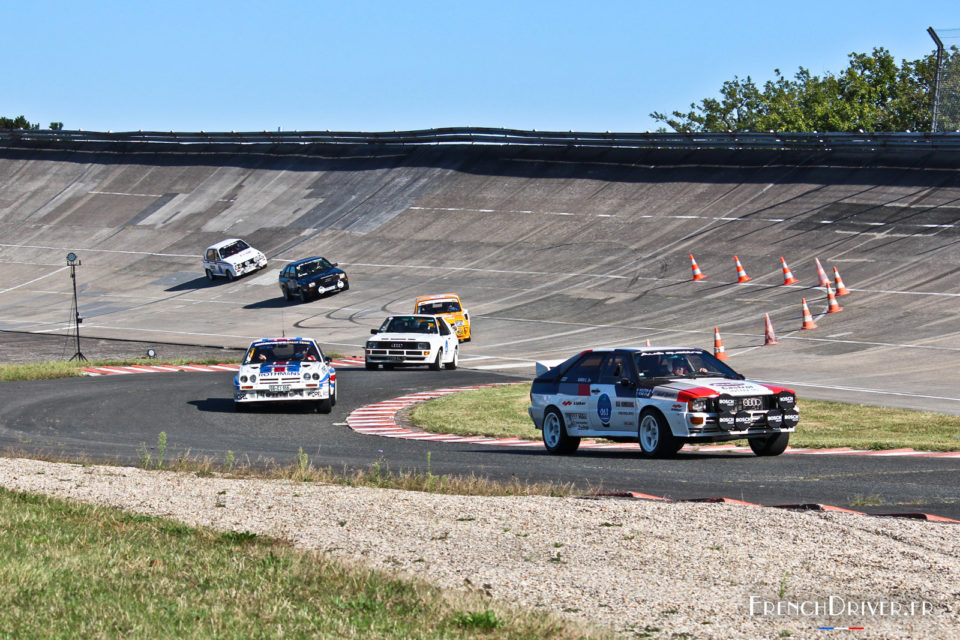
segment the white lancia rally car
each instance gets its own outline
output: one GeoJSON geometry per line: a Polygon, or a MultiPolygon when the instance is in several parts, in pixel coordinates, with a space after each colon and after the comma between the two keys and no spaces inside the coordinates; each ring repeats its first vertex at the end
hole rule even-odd
{"type": "Polygon", "coordinates": [[[263,338],[252,342],[234,379],[234,398],[236,411],[243,411],[255,404],[270,402],[308,402],[313,404],[319,413],[329,413],[336,403],[337,395],[336,371],[314,339],[297,337],[293,338],[263,338]]]}
{"type": "Polygon", "coordinates": [[[387,370],[399,365],[427,365],[434,370],[438,370],[442,367],[452,370],[457,368],[459,360],[459,343],[455,329],[443,316],[423,314],[388,316],[378,329],[371,329],[372,337],[365,343],[365,368],[373,371],[381,365],[387,370]]]}
{"type": "Polygon", "coordinates": [[[586,350],[550,369],[538,363],[537,377],[532,384],[528,411],[549,453],[560,454],[574,453],[583,437],[608,438],[617,441],[638,441],[642,455],[649,457],[673,456],[686,443],[703,443],[747,439],[753,452],[760,456],[778,455],[784,451],[799,421],[794,390],[749,381],[709,353],[699,348],[641,347],[586,350]]]}
{"type": "Polygon", "coordinates": [[[223,277],[230,281],[249,273],[265,268],[269,262],[263,253],[247,244],[244,240],[231,238],[212,245],[205,250],[202,262],[206,278],[211,281],[216,277],[223,277]]]}

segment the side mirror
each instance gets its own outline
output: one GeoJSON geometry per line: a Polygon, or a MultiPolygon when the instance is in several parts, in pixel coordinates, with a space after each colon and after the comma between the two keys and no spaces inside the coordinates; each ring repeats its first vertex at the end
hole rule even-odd
{"type": "Polygon", "coordinates": [[[634,388],[637,385],[633,381],[628,378],[620,378],[619,384],[624,387],[630,389],[634,388]]]}
{"type": "Polygon", "coordinates": [[[332,360],[333,359],[329,356],[325,355],[323,357],[325,363],[329,364],[332,360]]]}
{"type": "Polygon", "coordinates": [[[333,262],[332,265],[333,267],[337,267],[338,266],[338,262],[333,262]]]}
{"type": "Polygon", "coordinates": [[[373,335],[375,335],[379,333],[379,330],[377,329],[371,329],[370,332],[373,335]]]}

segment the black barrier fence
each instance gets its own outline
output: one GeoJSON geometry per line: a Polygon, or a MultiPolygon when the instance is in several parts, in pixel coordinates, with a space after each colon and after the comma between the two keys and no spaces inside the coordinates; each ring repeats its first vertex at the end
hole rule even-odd
{"type": "Polygon", "coordinates": [[[0,130],[0,147],[53,147],[76,148],[95,144],[171,145],[241,145],[255,148],[270,145],[479,145],[565,147],[576,148],[718,150],[857,151],[910,150],[960,151],[960,132],[942,133],[775,133],[657,133],[563,132],[467,127],[385,132],[280,131],[274,132],[160,132],[156,131],[102,132],[75,130],[0,130]]]}

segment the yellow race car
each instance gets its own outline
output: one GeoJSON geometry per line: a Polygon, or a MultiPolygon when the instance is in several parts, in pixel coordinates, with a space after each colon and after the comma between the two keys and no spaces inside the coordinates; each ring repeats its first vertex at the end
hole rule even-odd
{"type": "Polygon", "coordinates": [[[415,299],[414,313],[436,315],[444,317],[454,327],[459,342],[467,342],[471,340],[471,327],[469,314],[467,310],[463,308],[459,295],[452,293],[420,296],[415,299]]]}

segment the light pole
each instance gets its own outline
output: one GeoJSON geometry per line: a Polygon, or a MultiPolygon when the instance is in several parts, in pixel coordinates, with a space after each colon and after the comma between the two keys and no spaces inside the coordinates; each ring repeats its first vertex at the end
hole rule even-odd
{"type": "Polygon", "coordinates": [[[81,261],[75,253],[71,252],[66,255],[67,264],[71,269],[71,277],[73,285],[73,305],[76,339],[76,352],[69,360],[87,361],[87,359],[82,353],[80,349],[80,339],[79,326],[82,322],[82,318],[79,314],[75,268],[81,265],[81,261]]]}

